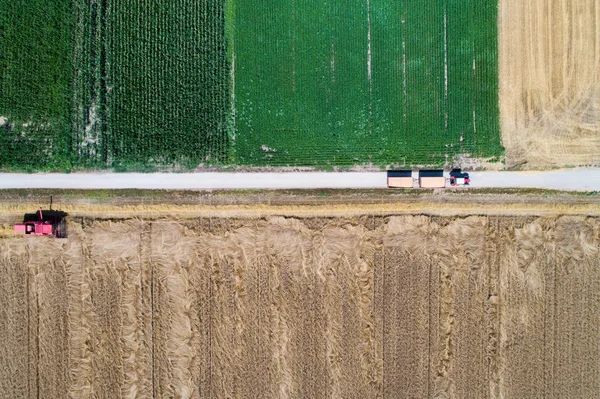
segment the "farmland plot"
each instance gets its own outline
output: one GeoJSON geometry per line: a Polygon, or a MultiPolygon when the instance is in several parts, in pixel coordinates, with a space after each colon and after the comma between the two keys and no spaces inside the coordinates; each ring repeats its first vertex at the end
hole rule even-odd
{"type": "Polygon", "coordinates": [[[0,167],[6,169],[34,170],[63,167],[72,161],[70,134],[73,116],[72,103],[73,82],[72,75],[73,42],[75,35],[75,21],[70,0],[47,1],[43,0],[25,1],[0,0],[0,167]]]}
{"type": "Polygon", "coordinates": [[[227,160],[230,148],[227,130],[229,79],[226,56],[224,1],[208,0],[180,0],[171,2],[106,0],[90,1],[49,1],[17,2],[2,0],[0,4],[0,93],[0,168],[33,170],[87,168],[143,169],[149,167],[193,168],[202,163],[221,164],[227,160]]]}
{"type": "Polygon", "coordinates": [[[385,0],[303,1],[176,0],[172,2],[107,0],[88,1],[80,0],[22,1],[0,0],[0,168],[10,170],[69,170],[76,168],[152,169],[157,167],[188,169],[201,165],[300,165],[326,167],[334,165],[438,165],[476,158],[498,158],[502,153],[500,126],[508,165],[534,169],[561,166],[598,164],[600,151],[598,90],[600,75],[600,0],[547,1],[485,0],[406,2],[385,0]]]}
{"type": "Polygon", "coordinates": [[[228,144],[225,126],[228,98],[225,51],[223,2],[184,0],[166,3],[147,1],[124,2],[117,0],[102,0],[78,5],[79,27],[76,59],[78,66],[75,96],[78,109],[75,131],[78,159],[85,165],[102,165],[120,168],[132,168],[156,165],[176,165],[192,167],[204,162],[222,162],[227,158],[228,144]]]}
{"type": "Polygon", "coordinates": [[[3,51],[0,57],[0,120],[1,130],[0,167],[31,170],[104,168],[143,170],[156,168],[189,169],[199,165],[278,166],[293,165],[323,167],[366,164],[439,165],[464,157],[494,157],[501,154],[498,125],[496,2],[436,0],[415,4],[385,0],[353,0],[349,2],[294,1],[180,0],[170,2],[109,0],[87,1],[10,2],[2,0],[0,34],[3,51]]]}
{"type": "Polygon", "coordinates": [[[424,3],[392,2],[382,0],[341,2],[297,1],[289,0],[276,3],[261,1],[236,3],[235,31],[230,40],[234,45],[235,104],[236,156],[239,163],[259,165],[349,165],[365,163],[384,164],[441,164],[459,154],[467,154],[474,157],[492,157],[500,153],[497,81],[496,1],[462,2],[430,1],[424,3]]]}
{"type": "Polygon", "coordinates": [[[500,106],[501,114],[502,138],[507,151],[506,155],[508,164],[534,169],[563,166],[599,164],[600,157],[600,0],[551,1],[537,0],[525,2],[518,0],[502,0],[499,12],[500,29],[498,33],[499,43],[500,106]]]}
{"type": "Polygon", "coordinates": [[[0,311],[6,323],[0,324],[0,396],[13,398],[73,396],[78,397],[397,397],[403,395],[422,397],[595,397],[600,393],[599,374],[600,310],[600,224],[597,218],[569,217],[430,217],[412,216],[345,219],[201,219],[181,221],[119,221],[71,220],[71,237],[64,241],[40,239],[0,239],[0,266],[5,277],[0,281],[0,311]]]}

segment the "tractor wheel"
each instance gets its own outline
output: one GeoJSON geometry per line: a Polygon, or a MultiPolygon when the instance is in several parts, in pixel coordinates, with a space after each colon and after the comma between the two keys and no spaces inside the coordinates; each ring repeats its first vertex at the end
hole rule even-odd
{"type": "Polygon", "coordinates": [[[66,238],[67,236],[67,228],[65,219],[63,217],[57,225],[55,233],[56,238],[66,238]]]}

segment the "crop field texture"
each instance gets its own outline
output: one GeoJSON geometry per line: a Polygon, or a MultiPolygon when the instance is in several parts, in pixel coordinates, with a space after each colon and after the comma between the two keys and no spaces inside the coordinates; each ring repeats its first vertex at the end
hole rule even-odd
{"type": "Polygon", "coordinates": [[[72,69],[70,64],[72,59],[75,22],[71,9],[72,0],[34,0],[28,1],[0,0],[0,168],[38,169],[41,165],[50,168],[61,168],[71,157],[70,132],[73,115],[71,102],[73,89],[72,69]]]}
{"type": "Polygon", "coordinates": [[[223,0],[188,0],[166,1],[139,0],[135,1],[105,0],[108,4],[106,20],[110,23],[107,45],[111,53],[107,67],[113,80],[108,83],[114,91],[108,98],[109,155],[121,164],[180,164],[189,168],[208,161],[218,163],[227,159],[228,145],[226,126],[228,91],[223,0]]]}
{"type": "Polygon", "coordinates": [[[190,168],[204,162],[219,164],[227,159],[229,148],[226,126],[229,96],[223,0],[188,0],[166,1],[78,0],[26,1],[0,0],[0,129],[0,168],[33,170],[112,167],[116,169],[139,169],[148,166],[172,166],[190,168]]]}
{"type": "Polygon", "coordinates": [[[0,0],[0,129],[0,169],[59,170],[95,168],[149,170],[153,168],[188,169],[201,165],[309,166],[445,164],[459,157],[495,157],[501,154],[499,126],[497,48],[497,5],[495,0],[430,0],[424,3],[383,0],[321,1],[283,1],[193,0],[158,1],[146,0],[78,0],[26,1],[0,0]]]}
{"type": "Polygon", "coordinates": [[[499,55],[501,125],[503,142],[506,148],[507,163],[514,165],[523,164],[531,168],[545,168],[552,166],[600,164],[600,0],[557,0],[553,1],[535,0],[528,1],[512,0],[501,0],[500,4],[499,55]]]}
{"type": "Polygon", "coordinates": [[[337,218],[201,219],[169,221],[71,219],[68,240],[0,238],[0,317],[0,397],[15,398],[239,397],[243,398],[408,397],[459,398],[598,397],[600,387],[600,220],[586,217],[377,217],[337,218]]]}
{"type": "Polygon", "coordinates": [[[435,164],[442,164],[460,153],[475,157],[491,157],[500,154],[497,66],[497,0],[413,2],[380,0],[324,1],[257,1],[236,3],[235,32],[232,39],[235,111],[236,158],[241,164],[274,165],[435,164]]]}

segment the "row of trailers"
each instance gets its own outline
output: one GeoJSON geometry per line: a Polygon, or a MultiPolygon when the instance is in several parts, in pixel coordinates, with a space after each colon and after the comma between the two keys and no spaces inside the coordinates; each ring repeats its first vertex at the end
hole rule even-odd
{"type": "Polygon", "coordinates": [[[391,170],[387,172],[387,184],[388,188],[410,189],[411,188],[426,188],[433,189],[438,188],[466,186],[470,185],[470,179],[469,174],[457,169],[450,171],[448,177],[446,177],[443,170],[421,170],[417,171],[407,170],[391,170]]]}

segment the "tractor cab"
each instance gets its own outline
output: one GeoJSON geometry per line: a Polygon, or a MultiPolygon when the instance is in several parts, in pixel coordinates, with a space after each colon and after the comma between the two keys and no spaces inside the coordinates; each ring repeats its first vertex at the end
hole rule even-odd
{"type": "Polygon", "coordinates": [[[459,169],[455,169],[450,172],[450,182],[451,186],[468,186],[470,183],[470,177],[468,173],[464,172],[463,172],[459,169]]]}

